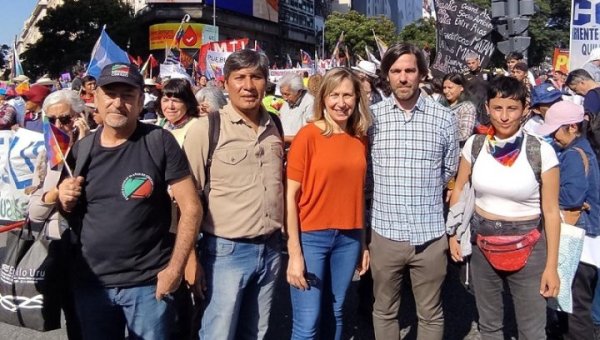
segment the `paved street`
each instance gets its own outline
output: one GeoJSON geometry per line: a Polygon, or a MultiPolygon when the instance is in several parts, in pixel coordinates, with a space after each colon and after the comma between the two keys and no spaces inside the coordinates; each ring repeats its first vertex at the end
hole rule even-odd
{"type": "MultiPolygon", "coordinates": [[[[444,291],[444,306],[446,315],[445,338],[454,340],[465,339],[472,340],[479,339],[476,329],[474,299],[459,283],[457,268],[451,264],[444,291]]],[[[351,287],[351,292],[348,298],[346,317],[347,317],[344,339],[365,340],[373,340],[374,338],[369,314],[364,311],[360,311],[358,307],[358,281],[356,277],[351,287]]],[[[289,287],[282,276],[278,285],[272,314],[271,327],[267,336],[267,340],[276,340],[289,339],[291,326],[291,315],[289,295],[289,287]]],[[[23,329],[0,323],[0,339],[25,340],[36,340],[40,339],[49,340],[67,339],[66,334],[63,330],[58,330],[44,333],[23,329]]],[[[409,291],[404,290],[400,321],[403,331],[403,339],[416,339],[416,322],[414,308],[414,301],[409,291]]],[[[4,253],[5,235],[0,234],[0,256],[4,253]]]]}

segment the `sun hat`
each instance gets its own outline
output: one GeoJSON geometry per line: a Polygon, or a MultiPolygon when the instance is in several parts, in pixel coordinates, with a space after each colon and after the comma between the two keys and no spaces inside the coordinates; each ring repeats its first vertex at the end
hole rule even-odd
{"type": "Polygon", "coordinates": [[[377,76],[376,71],[377,69],[375,63],[369,61],[363,60],[362,60],[355,66],[351,67],[352,69],[362,73],[366,74],[371,77],[376,78],[377,76]]]}

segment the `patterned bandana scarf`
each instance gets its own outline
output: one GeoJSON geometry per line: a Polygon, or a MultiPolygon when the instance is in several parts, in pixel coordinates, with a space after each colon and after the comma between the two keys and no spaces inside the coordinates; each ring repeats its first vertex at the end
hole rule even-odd
{"type": "Polygon", "coordinates": [[[491,126],[487,132],[486,143],[488,152],[501,164],[509,167],[513,165],[518,157],[523,143],[523,134],[520,129],[515,135],[503,140],[495,138],[495,129],[491,126]]]}

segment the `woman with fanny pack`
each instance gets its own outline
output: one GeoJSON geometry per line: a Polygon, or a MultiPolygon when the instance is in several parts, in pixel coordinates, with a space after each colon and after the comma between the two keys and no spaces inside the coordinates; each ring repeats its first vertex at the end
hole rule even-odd
{"type": "MultiPolygon", "coordinates": [[[[558,157],[560,162],[560,182],[559,203],[562,217],[564,222],[584,229],[586,233],[584,248],[589,247],[590,252],[600,252],[595,238],[600,234],[600,194],[599,190],[600,172],[596,156],[582,129],[584,118],[584,108],[567,100],[553,105],[546,112],[544,124],[537,128],[538,133],[551,136],[561,151],[558,157]]],[[[591,336],[594,332],[591,310],[598,268],[582,255],[571,287],[562,287],[572,290],[573,314],[561,313],[561,331],[564,339],[585,339],[591,336]]]]}
{"type": "MultiPolygon", "coordinates": [[[[476,135],[469,138],[464,146],[455,189],[452,196],[451,206],[458,201],[465,183],[471,181],[475,195],[475,209],[471,222],[473,250],[471,257],[472,280],[479,317],[479,327],[482,339],[504,339],[503,330],[504,311],[502,294],[504,285],[508,286],[508,293],[514,305],[516,319],[520,339],[544,339],[546,322],[546,298],[558,296],[560,282],[557,271],[560,219],[558,201],[559,173],[557,156],[550,145],[522,132],[521,125],[528,93],[524,85],[514,78],[498,77],[490,83],[486,107],[492,124],[486,136],[476,135]]],[[[450,256],[456,261],[462,261],[461,249],[456,236],[450,236],[450,256]]]]}

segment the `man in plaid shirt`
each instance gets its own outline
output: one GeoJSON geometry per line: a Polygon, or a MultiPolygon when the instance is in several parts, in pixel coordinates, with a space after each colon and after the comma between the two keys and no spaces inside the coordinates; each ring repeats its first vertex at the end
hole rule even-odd
{"type": "Polygon", "coordinates": [[[457,121],[451,110],[422,95],[419,89],[419,82],[428,74],[428,64],[422,52],[413,45],[401,43],[388,49],[381,63],[382,74],[389,82],[393,92],[389,98],[371,107],[375,121],[369,132],[370,149],[367,196],[372,196],[370,207],[371,242],[370,247],[375,301],[373,309],[373,323],[377,339],[399,339],[400,331],[397,319],[400,305],[400,287],[406,272],[410,275],[419,321],[417,338],[430,340],[443,339],[444,320],[441,301],[441,287],[446,274],[447,257],[446,253],[448,246],[443,215],[443,188],[456,173],[459,153],[457,121]]]}

